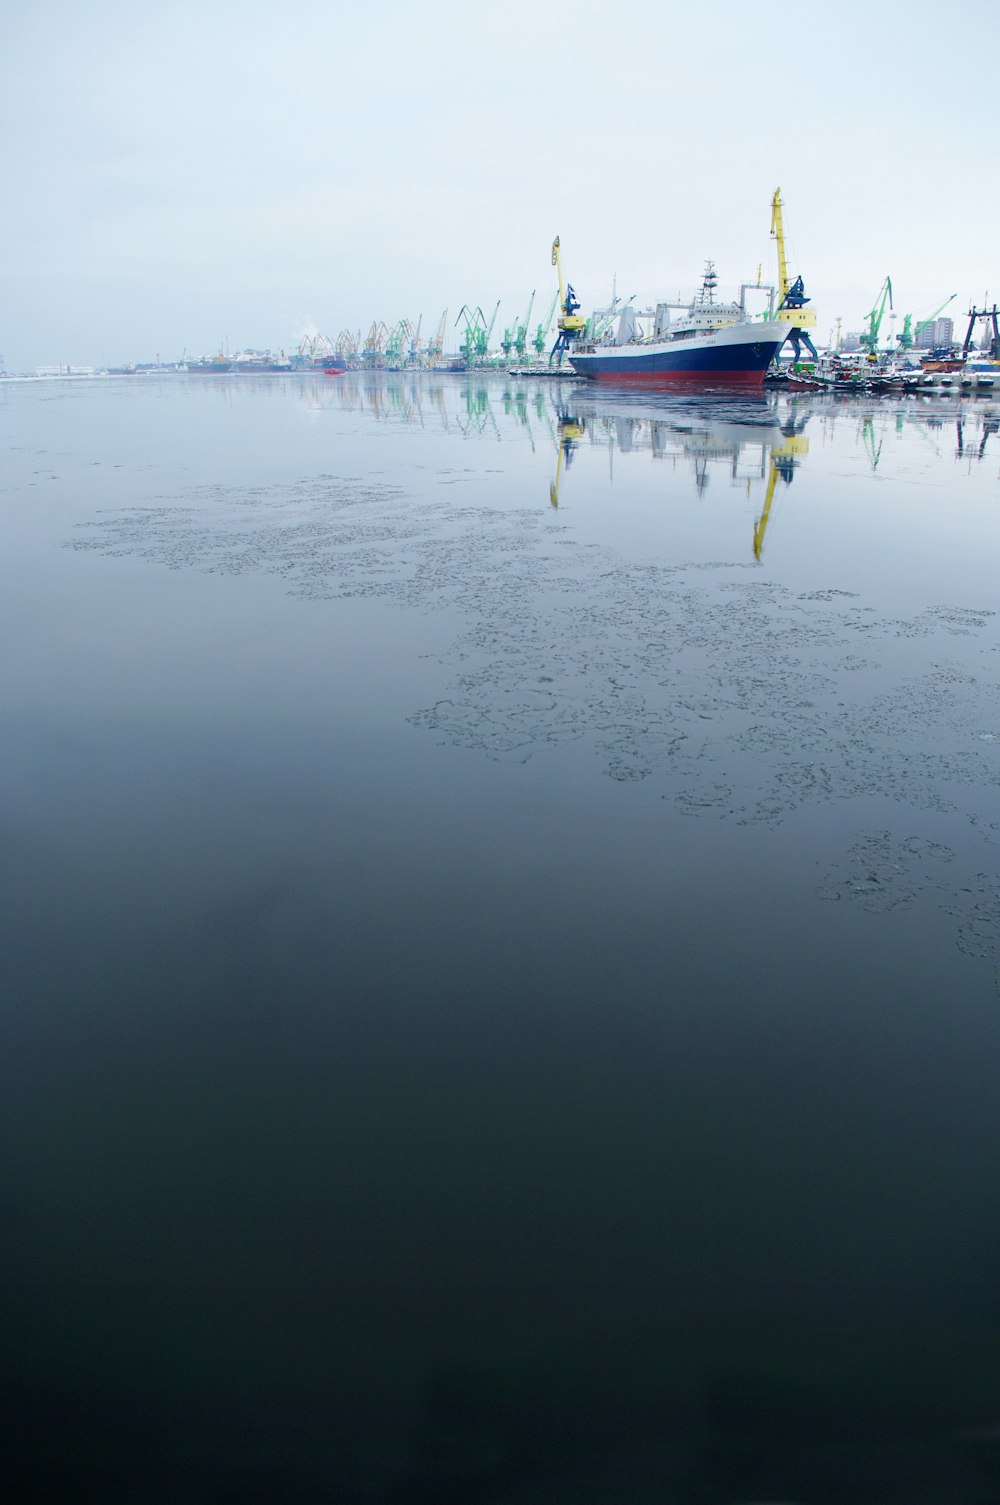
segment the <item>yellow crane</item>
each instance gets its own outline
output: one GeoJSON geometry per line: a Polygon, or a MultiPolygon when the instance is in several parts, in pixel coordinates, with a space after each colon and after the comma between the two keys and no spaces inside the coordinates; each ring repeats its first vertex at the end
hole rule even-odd
{"type": "Polygon", "coordinates": [[[777,315],[794,319],[794,325],[788,336],[793,348],[796,361],[799,356],[799,347],[803,343],[813,358],[817,359],[817,353],[811,339],[804,331],[817,325],[816,311],[805,308],[805,304],[810,301],[806,296],[802,277],[790,278],[787,264],[780,188],[776,188],[772,200],[771,235],[776,242],[778,261],[779,289],[780,294],[777,315]]]}
{"type": "Polygon", "coordinates": [[[762,515],[755,520],[753,538],[753,552],[757,563],[761,561],[765,536],[769,520],[777,482],[779,475],[787,485],[791,482],[797,460],[809,452],[809,439],[804,434],[784,433],[781,444],[771,446],[769,458],[769,475],[762,515]]]}
{"type": "Polygon", "coordinates": [[[565,283],[561,259],[560,240],[558,234],[553,241],[551,258],[552,264],[557,270],[559,285],[559,300],[560,314],[557,320],[558,335],[550,356],[550,363],[558,357],[561,362],[563,352],[570,348],[574,341],[580,338],[586,327],[586,319],[577,312],[580,305],[571,284],[565,283]]]}
{"type": "Polygon", "coordinates": [[[558,416],[558,453],[556,473],[554,482],[550,484],[550,504],[554,509],[559,507],[559,487],[564,465],[568,468],[577,447],[585,432],[585,426],[582,420],[565,411],[558,416]]]}

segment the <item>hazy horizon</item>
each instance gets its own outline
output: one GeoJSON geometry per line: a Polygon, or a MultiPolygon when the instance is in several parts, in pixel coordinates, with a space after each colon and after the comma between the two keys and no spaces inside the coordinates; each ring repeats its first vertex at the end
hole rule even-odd
{"type": "Polygon", "coordinates": [[[993,7],[963,0],[945,28],[939,6],[890,2],[875,13],[858,3],[813,6],[774,29],[725,0],[707,26],[696,13],[625,0],[612,18],[593,2],[568,10],[517,1],[474,16],[452,0],[432,0],[420,9],[378,2],[365,9],[295,0],[281,12],[257,2],[198,7],[185,0],[138,12],[116,0],[81,7],[46,1],[9,6],[1,105],[10,151],[2,171],[9,216],[2,259],[7,314],[0,336],[6,369],[179,358],[229,346],[291,350],[307,326],[329,335],[419,316],[428,334],[448,309],[449,349],[462,304],[500,309],[496,330],[522,316],[535,290],[535,318],[543,317],[556,285],[549,252],[555,233],[585,312],[617,290],[642,302],[697,286],[706,257],[715,260],[723,293],[776,273],[769,200],[780,185],[793,267],[804,276],[824,342],[837,321],[856,330],[890,274],[898,316],[926,317],[953,292],[953,318],[990,293],[1000,220],[991,177],[993,96],[974,81],[966,55],[990,55],[1000,29],[993,7]]]}

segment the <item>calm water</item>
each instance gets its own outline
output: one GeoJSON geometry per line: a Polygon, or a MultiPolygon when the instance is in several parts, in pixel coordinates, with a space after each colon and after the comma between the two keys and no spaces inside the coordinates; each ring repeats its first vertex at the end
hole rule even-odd
{"type": "Polygon", "coordinates": [[[1000,656],[1000,403],[973,399],[667,398],[605,395],[568,382],[386,378],[186,378],[0,385],[4,948],[0,1255],[8,1469],[30,1479],[22,1497],[82,1501],[575,1505],[579,1502],[984,1502],[1000,1495],[1000,656]]]}

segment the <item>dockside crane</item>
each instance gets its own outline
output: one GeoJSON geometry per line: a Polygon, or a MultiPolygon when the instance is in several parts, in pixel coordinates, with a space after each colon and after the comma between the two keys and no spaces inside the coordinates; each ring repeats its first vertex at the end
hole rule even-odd
{"type": "Polygon", "coordinates": [[[909,349],[919,345],[923,331],[932,323],[954,299],[957,295],[953,293],[947,298],[931,313],[923,318],[912,327],[912,333],[910,332],[911,318],[910,314],[904,317],[904,327],[899,342],[900,348],[909,349]]]}
{"type": "Polygon", "coordinates": [[[485,326],[485,321],[480,307],[472,308],[463,304],[455,321],[456,328],[464,319],[464,339],[459,342],[459,351],[467,368],[472,366],[475,361],[480,332],[485,326]]]}
{"type": "Polygon", "coordinates": [[[488,355],[489,342],[500,305],[499,299],[488,326],[480,306],[473,309],[464,304],[456,320],[456,326],[463,318],[465,322],[465,339],[458,347],[467,367],[485,363],[488,355]]]}
{"type": "Polygon", "coordinates": [[[335,354],[350,363],[357,363],[360,339],[360,332],[356,335],[352,332],[345,329],[338,336],[335,346],[335,354]]]}
{"type": "Polygon", "coordinates": [[[404,354],[409,336],[410,328],[407,320],[401,318],[391,330],[386,341],[383,353],[385,365],[391,369],[399,369],[402,364],[404,354]]]}
{"type": "Polygon", "coordinates": [[[410,336],[406,353],[406,365],[413,367],[421,364],[420,336],[422,321],[422,313],[418,318],[415,330],[411,323],[408,325],[410,336]]]}
{"type": "Polygon", "coordinates": [[[443,353],[448,313],[447,307],[443,312],[433,338],[428,342],[427,355],[427,364],[432,367],[441,359],[443,353]]]}
{"type": "Polygon", "coordinates": [[[498,300],[489,324],[485,331],[485,335],[483,339],[480,353],[483,360],[488,359],[489,343],[495,324],[500,305],[501,300],[498,300]]]}
{"type": "Polygon", "coordinates": [[[544,321],[540,321],[532,341],[533,348],[539,357],[544,354],[546,344],[559,295],[558,289],[554,295],[547,315],[544,321]]]}
{"type": "Polygon", "coordinates": [[[584,332],[586,321],[577,311],[580,306],[572,285],[565,282],[562,267],[559,236],[557,234],[552,245],[552,265],[557,268],[559,283],[559,304],[561,312],[557,321],[558,334],[549,357],[549,363],[561,364],[563,355],[584,332]]]}
{"type": "Polygon", "coordinates": [[[365,341],[361,356],[362,364],[367,368],[379,368],[383,366],[386,347],[390,339],[390,332],[383,321],[373,321],[365,341]]]}
{"type": "Polygon", "coordinates": [[[881,287],[872,310],[866,316],[869,322],[869,329],[860,336],[859,343],[868,353],[869,361],[877,360],[880,331],[887,308],[891,313],[893,307],[891,278],[887,275],[881,287]]]}
{"type": "Polygon", "coordinates": [[[535,296],[535,290],[533,290],[531,296],[523,322],[516,325],[514,341],[514,350],[518,360],[523,360],[525,356],[531,317],[535,296]]]}
{"type": "Polygon", "coordinates": [[[795,321],[787,337],[788,341],[792,346],[795,362],[800,358],[800,349],[803,344],[813,359],[818,359],[816,348],[811,338],[805,331],[816,326],[817,318],[815,311],[804,307],[810,300],[805,294],[803,277],[797,276],[793,281],[789,275],[785,250],[785,238],[783,224],[782,204],[779,187],[775,191],[772,200],[771,236],[775,239],[778,259],[779,287],[779,299],[775,317],[780,319],[783,314],[795,321]]]}

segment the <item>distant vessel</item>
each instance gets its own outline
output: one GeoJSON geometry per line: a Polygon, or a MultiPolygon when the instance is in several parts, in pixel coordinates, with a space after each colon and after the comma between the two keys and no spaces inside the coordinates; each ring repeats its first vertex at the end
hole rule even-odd
{"type": "Polygon", "coordinates": [[[213,357],[186,361],[187,372],[194,374],[222,374],[232,371],[233,362],[221,355],[213,357]]]}
{"type": "Polygon", "coordinates": [[[662,303],[644,317],[627,305],[617,311],[617,328],[600,340],[576,343],[570,351],[569,362],[579,375],[601,381],[634,383],[649,386],[667,386],[711,382],[752,386],[762,385],[766,370],[793,327],[793,318],[749,319],[743,303],[715,303],[717,278],[712,261],[707,262],[701,290],[689,305],[662,303]],[[641,317],[653,318],[652,332],[644,335],[638,322],[641,317]],[[680,317],[672,321],[669,313],[680,308],[680,317]]]}
{"type": "Polygon", "coordinates": [[[232,363],[232,367],[235,371],[255,374],[264,373],[279,374],[291,371],[292,365],[291,360],[283,356],[273,356],[267,353],[248,352],[243,355],[237,355],[232,363]]]}

